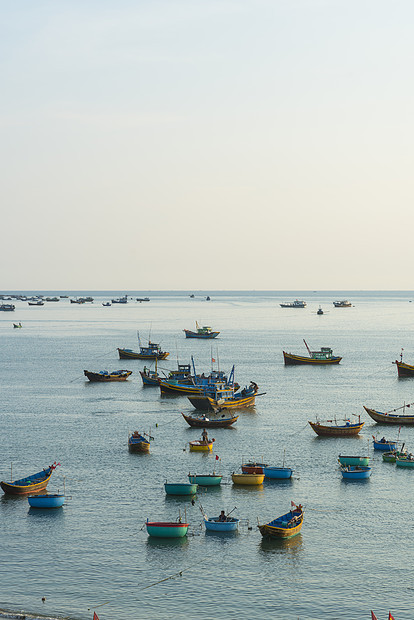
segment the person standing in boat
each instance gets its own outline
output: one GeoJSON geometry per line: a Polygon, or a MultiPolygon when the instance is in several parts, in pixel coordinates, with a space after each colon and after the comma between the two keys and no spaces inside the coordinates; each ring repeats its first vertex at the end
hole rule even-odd
{"type": "Polygon", "coordinates": [[[209,443],[208,433],[206,429],[203,429],[202,434],[202,442],[207,443],[205,444],[209,443]]]}

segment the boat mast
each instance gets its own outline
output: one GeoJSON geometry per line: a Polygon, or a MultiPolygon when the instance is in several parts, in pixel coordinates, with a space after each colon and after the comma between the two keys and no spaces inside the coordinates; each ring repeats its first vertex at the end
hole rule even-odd
{"type": "Polygon", "coordinates": [[[312,357],[312,354],[310,349],[305,339],[303,339],[303,341],[307,349],[310,356],[312,357]]]}

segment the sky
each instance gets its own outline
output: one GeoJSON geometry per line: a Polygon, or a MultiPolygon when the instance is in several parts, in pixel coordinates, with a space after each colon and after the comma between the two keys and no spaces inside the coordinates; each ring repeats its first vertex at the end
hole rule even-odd
{"type": "Polygon", "coordinates": [[[3,0],[0,7],[0,160],[1,290],[232,290],[394,290],[414,289],[410,256],[413,232],[414,82],[412,78],[414,2],[408,0],[44,0],[3,0]]]}

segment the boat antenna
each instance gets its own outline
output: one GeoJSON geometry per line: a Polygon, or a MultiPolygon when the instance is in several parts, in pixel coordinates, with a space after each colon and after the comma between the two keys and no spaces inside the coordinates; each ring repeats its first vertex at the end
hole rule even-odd
{"type": "Polygon", "coordinates": [[[220,366],[219,351],[217,346],[217,358],[218,368],[218,372],[220,372],[220,366]]]}
{"type": "Polygon", "coordinates": [[[307,349],[310,356],[312,356],[311,351],[305,339],[303,339],[303,341],[307,349]]]}
{"type": "Polygon", "coordinates": [[[285,459],[286,449],[284,449],[283,457],[283,461],[282,465],[283,469],[285,465],[285,459]]]}
{"type": "Polygon", "coordinates": [[[151,342],[150,339],[151,335],[152,323],[150,323],[149,334],[149,343],[151,342]]]}
{"type": "Polygon", "coordinates": [[[140,349],[141,348],[141,344],[139,332],[137,329],[137,334],[139,345],[140,349]]]}
{"type": "Polygon", "coordinates": [[[403,354],[404,348],[401,348],[400,358],[401,364],[403,359],[403,354]]]}

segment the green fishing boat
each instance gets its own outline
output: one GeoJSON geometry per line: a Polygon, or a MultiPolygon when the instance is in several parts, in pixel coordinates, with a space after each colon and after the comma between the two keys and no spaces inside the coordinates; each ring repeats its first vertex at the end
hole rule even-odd
{"type": "Polygon", "coordinates": [[[385,452],[382,456],[384,462],[395,463],[397,458],[402,457],[406,455],[406,451],[392,451],[390,452],[385,452]]]}
{"type": "Polygon", "coordinates": [[[340,455],[339,454],[338,461],[341,465],[350,466],[368,466],[369,464],[369,457],[367,456],[344,456],[340,455]]]}

